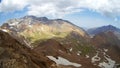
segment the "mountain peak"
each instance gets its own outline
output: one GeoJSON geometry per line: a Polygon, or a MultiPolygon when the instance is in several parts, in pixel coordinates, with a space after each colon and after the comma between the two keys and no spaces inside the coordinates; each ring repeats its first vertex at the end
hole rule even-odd
{"type": "Polygon", "coordinates": [[[118,29],[114,26],[112,25],[109,25],[105,26],[105,27],[111,30],[112,29],[118,29]]]}
{"type": "Polygon", "coordinates": [[[25,16],[22,18],[36,18],[36,17],[32,15],[27,15],[29,16],[25,16]]]}
{"type": "Polygon", "coordinates": [[[93,29],[89,29],[88,32],[90,35],[94,35],[102,32],[109,32],[107,31],[116,32],[120,32],[120,29],[112,25],[106,25],[108,26],[104,26],[93,29]]]}
{"type": "Polygon", "coordinates": [[[28,16],[23,17],[23,19],[31,18],[37,20],[42,21],[46,21],[50,20],[46,17],[38,17],[30,15],[28,16]]]}
{"type": "Polygon", "coordinates": [[[22,18],[19,18],[19,19],[12,21],[8,21],[5,25],[4,23],[2,27],[5,28],[10,29],[8,30],[13,31],[22,35],[23,36],[28,37],[26,38],[30,38],[29,40],[32,42],[37,40],[46,39],[52,38],[55,37],[60,38],[64,38],[72,32],[73,32],[73,31],[77,33],[81,36],[83,37],[87,37],[87,33],[81,28],[73,24],[66,20],[58,19],[49,19],[45,17],[40,17],[30,16],[26,16],[22,18]]]}
{"type": "Polygon", "coordinates": [[[109,31],[119,31],[120,29],[112,25],[106,25],[108,26],[99,27],[98,29],[104,31],[102,32],[109,31]]]}

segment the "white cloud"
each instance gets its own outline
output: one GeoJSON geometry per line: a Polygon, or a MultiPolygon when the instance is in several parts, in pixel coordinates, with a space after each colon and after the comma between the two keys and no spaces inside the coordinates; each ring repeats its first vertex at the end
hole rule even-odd
{"type": "Polygon", "coordinates": [[[21,10],[28,5],[29,5],[28,8],[28,15],[42,16],[46,16],[61,17],[67,14],[69,14],[82,11],[85,9],[89,9],[90,10],[95,11],[104,15],[112,17],[119,16],[120,14],[120,0],[3,0],[0,4],[0,12],[8,12],[12,11],[21,10]]]}
{"type": "Polygon", "coordinates": [[[65,14],[69,14],[74,12],[78,12],[82,10],[78,9],[74,9],[77,8],[78,4],[75,3],[78,3],[72,0],[50,0],[52,1],[48,0],[43,0],[45,1],[38,0],[40,1],[36,0],[36,3],[35,1],[33,2],[34,1],[29,1],[31,5],[27,8],[29,9],[28,14],[31,15],[41,16],[52,15],[54,17],[61,17],[65,15],[65,14]]]}
{"type": "Polygon", "coordinates": [[[27,5],[27,1],[25,0],[2,0],[2,2],[0,4],[0,12],[12,12],[17,10],[21,10],[27,5]]]}

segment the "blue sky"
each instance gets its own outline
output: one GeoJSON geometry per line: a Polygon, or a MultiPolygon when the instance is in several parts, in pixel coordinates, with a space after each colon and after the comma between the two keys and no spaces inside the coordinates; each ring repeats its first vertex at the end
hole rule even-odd
{"type": "Polygon", "coordinates": [[[78,2],[73,1],[75,0],[57,0],[59,1],[53,0],[36,0],[32,1],[34,0],[2,0],[0,4],[0,23],[1,25],[5,22],[10,19],[23,17],[24,16],[28,15],[32,15],[40,17],[44,17],[43,16],[47,17],[51,19],[60,18],[67,20],[68,20],[73,23],[77,25],[78,26],[88,28],[99,27],[105,25],[113,25],[117,27],[120,27],[120,10],[119,12],[120,5],[119,7],[120,1],[114,0],[103,0],[105,1],[99,0],[77,0],[78,2]]]}
{"type": "Polygon", "coordinates": [[[7,12],[0,12],[0,25],[1,25],[7,21],[11,19],[18,18],[20,18],[26,16],[27,15],[26,11],[27,13],[27,9],[25,7],[24,9],[20,11],[10,12],[5,13],[7,12]]]}
{"type": "Polygon", "coordinates": [[[65,17],[64,16],[65,19],[70,21],[77,25],[81,26],[82,27],[89,28],[98,27],[106,25],[111,25],[115,26],[119,28],[120,26],[120,21],[119,17],[115,17],[118,19],[116,21],[115,18],[110,17],[102,15],[99,13],[94,12],[89,10],[87,10],[82,12],[78,13],[80,12],[72,14],[65,17]]]}

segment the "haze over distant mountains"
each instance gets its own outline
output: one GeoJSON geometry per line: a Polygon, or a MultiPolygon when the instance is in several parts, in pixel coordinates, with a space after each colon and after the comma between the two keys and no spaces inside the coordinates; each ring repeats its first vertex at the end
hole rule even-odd
{"type": "Polygon", "coordinates": [[[89,34],[97,34],[102,32],[111,31],[116,32],[120,32],[120,29],[116,27],[111,25],[106,25],[108,26],[104,26],[96,28],[92,28],[87,30],[89,34]]]}

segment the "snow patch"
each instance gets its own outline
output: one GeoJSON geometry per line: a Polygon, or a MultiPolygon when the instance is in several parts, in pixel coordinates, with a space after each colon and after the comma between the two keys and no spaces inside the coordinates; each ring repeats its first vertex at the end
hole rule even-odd
{"type": "Polygon", "coordinates": [[[7,32],[9,31],[5,29],[1,29],[3,30],[2,31],[7,32]]]}
{"type": "Polygon", "coordinates": [[[62,49],[61,51],[60,49],[59,52],[63,53],[62,49]]]}
{"type": "Polygon", "coordinates": [[[11,26],[10,29],[11,29],[15,28],[11,26]]]}
{"type": "Polygon", "coordinates": [[[109,58],[105,57],[108,62],[109,63],[105,62],[99,63],[99,65],[97,66],[104,68],[114,68],[115,62],[115,61],[109,58]]]}
{"type": "Polygon", "coordinates": [[[58,64],[65,65],[72,65],[76,67],[81,67],[83,65],[80,64],[71,62],[64,58],[60,57],[57,58],[59,59],[57,59],[52,56],[47,56],[48,58],[52,60],[58,64]]]}
{"type": "Polygon", "coordinates": [[[99,57],[98,56],[98,51],[97,54],[94,56],[93,56],[91,60],[92,60],[92,63],[96,63],[94,62],[99,61],[102,59],[99,57]]]}
{"type": "Polygon", "coordinates": [[[78,57],[80,54],[81,53],[77,53],[78,57]]]}
{"type": "Polygon", "coordinates": [[[69,49],[70,53],[73,49],[71,48],[69,49]]]}
{"type": "Polygon", "coordinates": [[[96,35],[90,35],[90,38],[92,38],[96,35]]]}
{"type": "Polygon", "coordinates": [[[89,58],[89,55],[86,55],[86,58],[89,58]]]}
{"type": "Polygon", "coordinates": [[[32,25],[28,25],[28,27],[32,28],[32,25]]]}
{"type": "Polygon", "coordinates": [[[78,51],[77,55],[79,55],[83,52],[80,51],[78,51]]]}
{"type": "Polygon", "coordinates": [[[12,23],[9,23],[10,26],[13,26],[18,24],[20,22],[16,22],[12,23]]]}
{"type": "Polygon", "coordinates": [[[107,50],[109,49],[104,49],[105,52],[109,51],[107,50]]]}
{"type": "Polygon", "coordinates": [[[33,49],[33,47],[29,44],[31,43],[28,43],[25,39],[24,42],[29,48],[33,49]]]}

